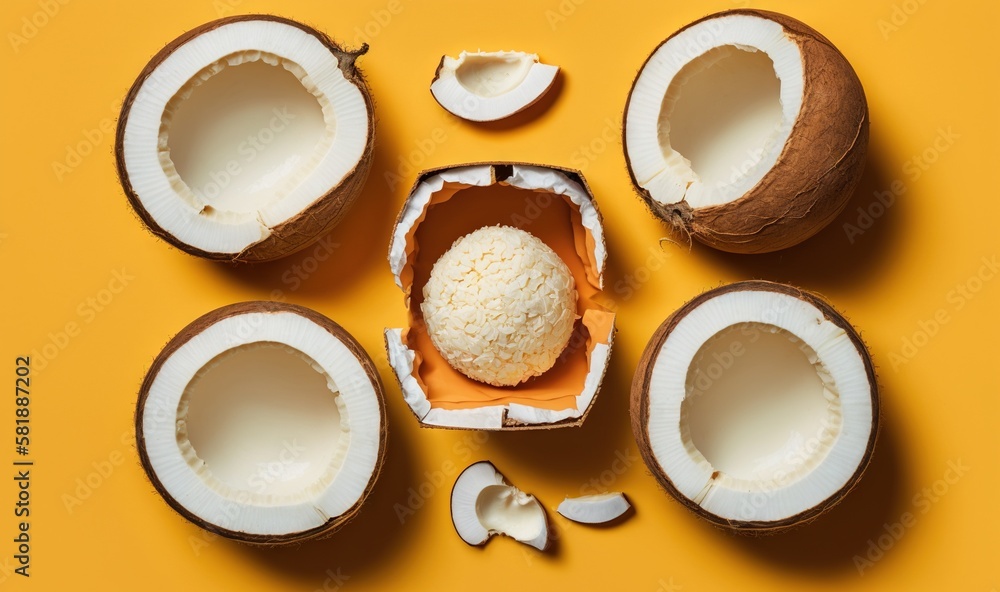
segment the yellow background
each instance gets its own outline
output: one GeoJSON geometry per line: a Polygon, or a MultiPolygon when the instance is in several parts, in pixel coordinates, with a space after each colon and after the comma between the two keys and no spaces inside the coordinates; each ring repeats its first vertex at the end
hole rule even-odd
{"type": "MultiPolygon", "coordinates": [[[[333,1],[200,0],[180,2],[70,1],[29,38],[20,32],[46,0],[4,2],[0,14],[2,86],[0,246],[4,275],[0,364],[14,383],[14,358],[45,346],[71,321],[81,328],[33,380],[32,578],[13,576],[13,467],[0,471],[0,585],[11,589],[220,590],[415,589],[843,590],[994,590],[998,589],[997,340],[1000,281],[974,282],[983,257],[997,256],[997,3],[932,0],[622,2],[571,0],[437,3],[402,0],[388,21],[383,0],[333,1]],[[602,392],[584,428],[490,436],[418,429],[385,363],[381,330],[404,322],[405,312],[384,258],[391,226],[414,172],[390,189],[384,177],[428,141],[432,146],[413,169],[489,159],[532,161],[583,168],[605,214],[610,255],[607,277],[612,295],[630,275],[647,279],[629,298],[620,298],[620,334],[602,392]],[[114,122],[121,99],[145,62],[167,42],[197,25],[227,13],[275,12],[312,25],[351,45],[367,25],[372,51],[360,61],[378,106],[374,168],[361,202],[330,238],[340,246],[296,291],[282,277],[309,252],[273,264],[235,269],[187,256],[147,234],[129,208],[114,174],[111,133],[95,139],[92,152],[59,179],[52,164],[114,122]],[[858,489],[830,514],[791,534],[761,539],[734,538],[701,522],[662,493],[637,456],[627,417],[627,394],[634,365],[653,330],[673,309],[705,288],[748,277],[787,281],[825,295],[862,330],[880,367],[885,423],[872,464],[858,489]],[[278,550],[253,549],[217,539],[208,541],[157,497],[138,466],[130,425],[138,385],[165,340],[198,315],[230,302],[268,297],[274,289],[333,318],[356,336],[378,362],[387,391],[390,434],[386,467],[361,515],[331,540],[278,550]],[[652,258],[665,231],[632,193],[618,137],[626,93],[643,59],[671,32],[703,14],[743,4],[786,12],[821,30],[848,56],[865,85],[871,108],[871,147],[864,181],[844,215],[819,236],[791,250],[764,257],[667,247],[664,261],[652,258]],[[542,556],[506,538],[476,550],[460,541],[449,524],[448,492],[457,470],[480,457],[492,459],[515,484],[538,495],[549,509],[593,480],[630,495],[638,514],[610,530],[571,525],[550,512],[560,537],[556,552],[542,556]],[[557,94],[514,124],[460,124],[435,104],[427,88],[440,55],[473,49],[527,49],[564,68],[557,94]],[[896,181],[907,190],[852,244],[844,227],[896,181]],[[854,562],[907,511],[917,522],[860,576],[854,562]],[[942,309],[947,320],[905,363],[890,361],[942,309]],[[933,504],[921,492],[946,476],[949,460],[969,467],[933,504]],[[393,508],[424,483],[430,498],[401,524],[393,508]],[[133,277],[119,294],[102,293],[121,269],[133,277]],[[979,289],[969,300],[951,291],[967,281],[979,289]],[[936,160],[926,171],[914,168],[914,157],[936,160]],[[940,128],[959,137],[937,142],[940,128]],[[100,313],[86,302],[104,296],[100,313]]],[[[13,460],[13,395],[0,402],[1,458],[13,460]]]]}

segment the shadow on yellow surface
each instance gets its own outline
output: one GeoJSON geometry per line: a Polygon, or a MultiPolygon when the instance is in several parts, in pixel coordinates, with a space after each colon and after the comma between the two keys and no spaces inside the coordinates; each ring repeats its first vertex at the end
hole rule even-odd
{"type": "Polygon", "coordinates": [[[870,292],[885,268],[893,264],[893,254],[898,254],[909,238],[904,236],[906,232],[907,195],[895,196],[887,208],[878,200],[875,194],[890,191],[894,183],[904,182],[889,176],[886,151],[873,131],[870,143],[865,171],[859,185],[842,213],[815,236],[796,246],[773,253],[749,255],[727,253],[696,243],[693,248],[694,254],[743,276],[789,283],[808,290],[847,292],[870,292]]]}
{"type": "Polygon", "coordinates": [[[578,488],[583,488],[590,479],[607,469],[622,455],[640,465],[630,430],[628,407],[629,389],[633,371],[626,357],[612,353],[610,364],[601,389],[583,425],[578,428],[561,428],[510,433],[498,433],[492,438],[504,456],[512,458],[511,462],[524,463],[544,472],[571,489],[566,491],[566,495],[579,495],[578,488]]]}

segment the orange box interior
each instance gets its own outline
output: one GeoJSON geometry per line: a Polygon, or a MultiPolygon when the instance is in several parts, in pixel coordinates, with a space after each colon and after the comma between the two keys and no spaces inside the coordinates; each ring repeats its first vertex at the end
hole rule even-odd
{"type": "Polygon", "coordinates": [[[408,234],[406,248],[408,262],[401,274],[409,311],[409,328],[403,331],[402,342],[415,352],[413,375],[424,390],[432,407],[448,409],[466,409],[514,403],[552,410],[576,408],[576,396],[583,391],[591,355],[597,343],[606,343],[614,324],[614,314],[601,304],[597,262],[593,256],[594,237],[583,227],[580,212],[563,196],[543,191],[534,191],[498,184],[482,187],[448,183],[433,195],[428,206],[408,234]],[[568,345],[553,368],[541,375],[513,387],[498,387],[472,380],[451,367],[434,346],[425,330],[420,309],[424,287],[434,264],[457,239],[479,228],[492,225],[513,226],[531,233],[551,247],[567,265],[575,279],[578,296],[576,327],[568,345]]]}

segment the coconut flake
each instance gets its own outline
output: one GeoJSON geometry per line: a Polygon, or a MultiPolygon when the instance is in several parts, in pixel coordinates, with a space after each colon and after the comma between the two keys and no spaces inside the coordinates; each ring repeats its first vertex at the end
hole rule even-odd
{"type": "Polygon", "coordinates": [[[451,365],[471,378],[498,386],[512,386],[543,373],[553,366],[568,342],[574,328],[577,294],[573,277],[567,266],[551,248],[528,232],[511,227],[495,226],[479,229],[461,238],[436,262],[424,287],[421,308],[432,342],[451,365]]]}
{"type": "Polygon", "coordinates": [[[622,492],[610,492],[573,498],[567,497],[558,507],[557,512],[567,518],[576,522],[588,524],[600,524],[610,522],[624,515],[632,507],[622,492]]]}
{"type": "Polygon", "coordinates": [[[484,460],[469,466],[460,474],[453,487],[451,499],[452,520],[458,534],[467,544],[475,546],[484,544],[494,535],[505,535],[541,550],[546,548],[548,541],[548,526],[544,509],[534,497],[509,484],[492,463],[484,460]]]}
{"type": "Polygon", "coordinates": [[[540,99],[551,87],[559,70],[557,66],[538,63],[538,55],[512,51],[486,52],[470,52],[462,51],[458,58],[443,57],[431,86],[431,91],[436,101],[444,108],[455,115],[471,121],[483,122],[502,119],[525,109],[540,99]]]}

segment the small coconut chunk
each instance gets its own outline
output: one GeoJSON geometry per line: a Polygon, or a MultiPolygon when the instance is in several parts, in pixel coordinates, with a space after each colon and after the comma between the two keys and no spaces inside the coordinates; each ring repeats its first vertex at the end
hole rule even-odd
{"type": "Polygon", "coordinates": [[[568,267],[551,248],[530,233],[512,227],[492,226],[479,229],[457,240],[435,264],[424,288],[421,309],[432,343],[452,367],[473,379],[496,386],[513,386],[549,370],[565,348],[573,331],[577,298],[574,279],[568,267]]]}
{"type": "Polygon", "coordinates": [[[553,85],[560,67],[540,63],[538,55],[518,51],[476,52],[463,52],[456,58],[443,56],[430,87],[431,92],[437,102],[448,111],[457,116],[470,121],[485,122],[506,118],[527,108],[537,102],[553,85]]]}
{"type": "Polygon", "coordinates": [[[622,492],[609,492],[600,494],[588,495],[572,498],[568,497],[558,506],[557,511],[560,515],[576,522],[588,524],[601,524],[613,521],[624,515],[632,507],[622,492]]]}
{"type": "Polygon", "coordinates": [[[534,496],[524,492],[509,483],[490,461],[479,461],[469,466],[460,474],[453,487],[451,501],[452,521],[457,533],[468,545],[479,546],[485,544],[493,535],[502,534],[542,551],[547,548],[549,539],[547,518],[543,507],[534,496]]]}

